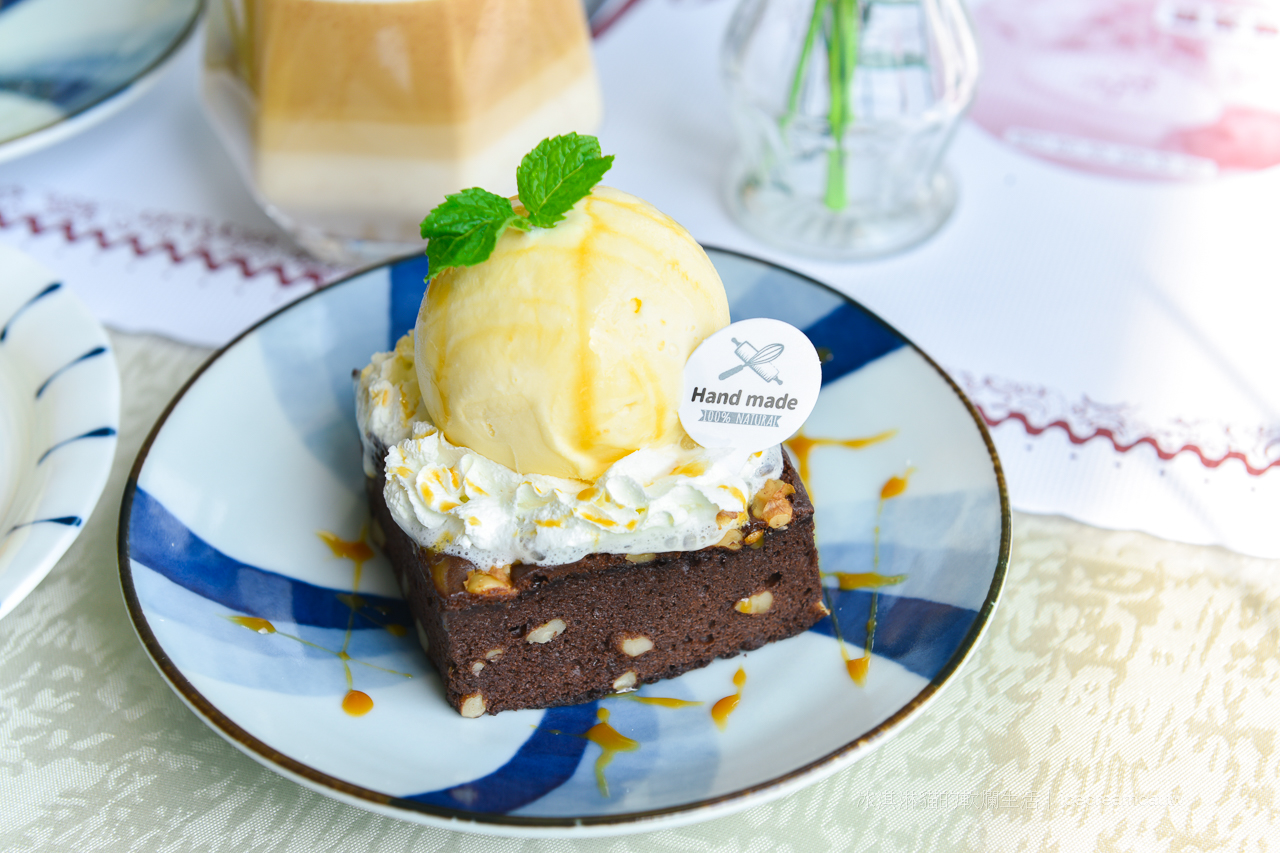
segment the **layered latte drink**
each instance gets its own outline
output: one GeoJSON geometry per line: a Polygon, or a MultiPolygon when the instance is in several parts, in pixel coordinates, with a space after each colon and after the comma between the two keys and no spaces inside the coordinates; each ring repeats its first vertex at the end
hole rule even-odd
{"type": "Polygon", "coordinates": [[[514,193],[514,169],[522,154],[544,137],[571,131],[592,132],[600,119],[600,96],[580,0],[237,0],[212,5],[203,91],[212,117],[266,209],[312,250],[336,260],[354,260],[394,251],[397,243],[417,243],[421,212],[461,189],[477,185],[514,193]]]}

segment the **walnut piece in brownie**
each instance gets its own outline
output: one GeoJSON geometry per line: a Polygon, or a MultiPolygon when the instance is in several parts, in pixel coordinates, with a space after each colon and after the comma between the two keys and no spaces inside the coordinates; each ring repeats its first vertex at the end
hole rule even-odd
{"type": "Polygon", "coordinates": [[[729,530],[719,544],[696,551],[638,555],[594,554],[570,564],[554,566],[517,565],[486,573],[464,559],[431,551],[415,543],[394,521],[383,498],[383,472],[366,482],[375,522],[375,539],[388,555],[416,623],[418,637],[444,681],[448,702],[467,718],[509,710],[574,704],[629,690],[801,633],[825,615],[814,536],[812,503],[786,455],[781,480],[771,480],[753,500],[746,524],[729,530]]]}

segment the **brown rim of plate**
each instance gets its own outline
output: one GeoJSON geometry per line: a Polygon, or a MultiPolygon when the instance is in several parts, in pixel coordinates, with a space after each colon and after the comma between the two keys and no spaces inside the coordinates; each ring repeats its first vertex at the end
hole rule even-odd
{"type": "Polygon", "coordinates": [[[436,818],[443,828],[484,832],[486,826],[550,830],[597,826],[627,826],[636,831],[637,824],[766,795],[881,740],[920,711],[969,657],[987,627],[1003,586],[1011,548],[1011,514],[1003,470],[988,429],[974,405],[945,371],[913,342],[859,302],[833,288],[794,270],[736,251],[704,246],[706,251],[735,256],[784,272],[829,292],[861,310],[908,345],[940,375],[965,406],[986,445],[998,487],[1001,511],[1001,540],[991,585],[975,620],[949,661],[916,696],[876,727],[826,755],[768,781],[718,796],[671,807],[604,816],[594,815],[549,818],[477,813],[428,805],[367,789],[328,775],[282,753],[249,734],[206,699],[181,673],[150,630],[133,585],[127,535],[138,477],[152,445],[174,408],[213,363],[246,337],[301,302],[351,282],[369,272],[418,256],[410,255],[366,267],[294,301],[253,324],[212,355],[181,388],[161,414],[140,449],[124,488],[118,530],[118,556],[123,596],[137,635],[158,670],[178,695],[224,737],[245,752],[304,780],[318,790],[328,790],[373,806],[389,807],[407,812],[402,819],[426,823],[419,818],[436,818]]]}

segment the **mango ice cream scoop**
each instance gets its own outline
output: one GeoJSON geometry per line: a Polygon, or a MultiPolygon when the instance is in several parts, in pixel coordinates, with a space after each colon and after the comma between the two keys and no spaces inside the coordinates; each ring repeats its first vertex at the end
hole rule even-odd
{"type": "Polygon", "coordinates": [[[640,448],[674,444],[686,437],[678,419],[684,364],[701,341],[730,322],[724,286],[709,258],[683,227],[642,200],[612,188],[598,186],[551,229],[506,230],[489,259],[477,265],[447,269],[432,280],[420,309],[415,332],[415,361],[426,412],[451,443],[467,447],[518,472],[593,481],[615,461],[640,448]]]}

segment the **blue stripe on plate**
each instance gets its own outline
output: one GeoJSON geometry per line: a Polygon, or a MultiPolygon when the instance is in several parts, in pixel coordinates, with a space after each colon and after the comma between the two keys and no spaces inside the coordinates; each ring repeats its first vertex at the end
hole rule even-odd
{"type": "Polygon", "coordinates": [[[8,530],[5,534],[6,537],[20,528],[38,524],[47,523],[55,524],[72,527],[78,527],[83,523],[83,519],[77,516],[65,516],[61,517],[56,517],[37,519],[15,525],[8,530]]]}
{"type": "Polygon", "coordinates": [[[13,323],[22,313],[34,303],[40,299],[56,291],[62,287],[62,283],[52,283],[36,294],[21,306],[14,313],[0,330],[0,343],[4,342],[13,323]]]}
{"type": "MultiPolygon", "coordinates": [[[[963,641],[978,615],[975,611],[915,598],[900,597],[880,591],[873,648],[873,655],[893,660],[908,670],[932,680],[950,660],[963,641]]],[[[849,643],[865,647],[872,591],[864,589],[845,591],[828,588],[827,593],[829,602],[839,622],[843,639],[849,643]]],[[[826,617],[809,630],[835,637],[831,617],[826,617]]]]}
{"type": "Polygon", "coordinates": [[[857,305],[845,302],[824,317],[802,330],[825,359],[822,365],[822,381],[825,386],[879,358],[906,345],[906,341],[857,305]]]}
{"type": "Polygon", "coordinates": [[[397,262],[390,267],[390,277],[391,281],[389,342],[388,349],[394,350],[396,342],[406,333],[415,327],[417,314],[426,289],[426,278],[429,270],[428,259],[424,255],[397,262]]]}
{"type": "Polygon", "coordinates": [[[73,437],[61,441],[48,448],[39,458],[37,462],[38,465],[44,462],[47,457],[56,450],[71,443],[85,439],[92,438],[98,438],[115,436],[117,433],[116,429],[111,427],[101,427],[73,437]]]}
{"type": "MultiPolygon", "coordinates": [[[[318,586],[240,562],[224,554],[192,532],[149,493],[137,487],[134,494],[130,518],[129,539],[130,557],[186,589],[228,608],[261,618],[327,628],[346,629],[351,614],[349,591],[318,586]]],[[[355,627],[381,630],[387,622],[412,623],[405,601],[360,592],[361,607],[356,613],[366,617],[363,625],[358,619],[355,627]]]]}
{"type": "Polygon", "coordinates": [[[107,353],[107,348],[103,346],[98,346],[86,352],[54,371],[39,387],[36,392],[36,398],[39,399],[51,383],[60,375],[72,367],[83,362],[93,358],[107,353]]]}
{"type": "MultiPolygon", "coordinates": [[[[204,542],[148,493],[140,488],[135,490],[130,519],[130,557],[191,592],[230,608],[262,618],[330,628],[346,628],[351,609],[338,598],[344,592],[317,586],[238,562],[204,542]]],[[[563,785],[576,771],[588,741],[582,736],[596,723],[596,702],[547,710],[536,730],[505,765],[485,777],[458,786],[405,797],[418,802],[484,813],[505,813],[523,807],[563,785]]],[[[404,601],[363,594],[364,608],[375,608],[378,621],[364,627],[379,628],[385,621],[411,621],[404,601]]]]}
{"type": "Polygon", "coordinates": [[[721,275],[729,301],[730,317],[733,322],[759,317],[781,320],[801,329],[810,325],[846,301],[843,297],[835,292],[803,282],[807,286],[797,287],[798,279],[795,273],[752,259],[712,249],[708,253],[721,275]],[[779,300],[778,293],[786,293],[786,300],[779,300]]]}
{"type": "Polygon", "coordinates": [[[505,765],[485,777],[450,788],[409,796],[404,799],[437,806],[489,814],[511,812],[537,800],[564,784],[574,775],[587,745],[585,734],[597,721],[597,702],[590,702],[572,706],[552,708],[545,712],[537,729],[505,765]]]}
{"type": "Polygon", "coordinates": [[[84,76],[87,70],[82,62],[63,63],[59,62],[46,62],[34,67],[25,68],[20,76],[0,76],[0,91],[12,91],[29,98],[50,102],[66,112],[70,112],[102,91],[102,84],[91,77],[84,76]]]}

